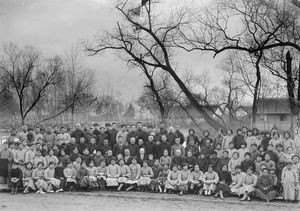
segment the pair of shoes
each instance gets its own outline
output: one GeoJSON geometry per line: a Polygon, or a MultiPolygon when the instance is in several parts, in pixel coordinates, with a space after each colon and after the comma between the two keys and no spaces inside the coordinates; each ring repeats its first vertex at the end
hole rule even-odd
{"type": "Polygon", "coordinates": [[[182,196],[183,195],[183,191],[180,191],[179,195],[182,196]]]}
{"type": "Polygon", "coordinates": [[[206,195],[208,195],[208,191],[206,190],[205,189],[204,195],[208,196],[206,195]]]}
{"type": "Polygon", "coordinates": [[[50,190],[46,192],[50,193],[54,193],[54,191],[52,190],[50,190]]]}
{"type": "Polygon", "coordinates": [[[58,193],[59,192],[63,192],[63,189],[59,189],[55,192],[58,193]]]}

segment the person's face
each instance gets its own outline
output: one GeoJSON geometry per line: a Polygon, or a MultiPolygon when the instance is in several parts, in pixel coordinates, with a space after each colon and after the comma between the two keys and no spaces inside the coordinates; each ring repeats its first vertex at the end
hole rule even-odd
{"type": "Polygon", "coordinates": [[[165,171],[166,170],[170,167],[166,164],[164,166],[165,171]]]}
{"type": "Polygon", "coordinates": [[[142,124],[141,123],[137,123],[136,127],[138,128],[136,129],[141,129],[142,128],[142,124]]]}
{"type": "Polygon", "coordinates": [[[101,152],[99,151],[97,151],[96,154],[97,156],[101,156],[101,152]]]}
{"type": "Polygon", "coordinates": [[[112,124],[112,129],[116,129],[117,127],[117,125],[116,124],[112,124]]]}
{"type": "Polygon", "coordinates": [[[144,154],[145,152],[145,151],[142,147],[139,152],[141,153],[139,154],[144,154]]]}
{"type": "Polygon", "coordinates": [[[238,135],[241,135],[243,133],[241,132],[243,131],[239,130],[237,131],[238,135]]]}
{"type": "Polygon", "coordinates": [[[177,171],[178,169],[176,165],[173,166],[173,171],[177,171]]]}
{"type": "Polygon", "coordinates": [[[176,150],[175,153],[175,155],[179,157],[180,155],[181,157],[181,151],[180,150],[176,150]]]}
{"type": "Polygon", "coordinates": [[[239,168],[238,167],[235,171],[237,172],[235,173],[239,173],[237,174],[241,173],[241,169],[239,168]]]}
{"type": "Polygon", "coordinates": [[[118,140],[119,143],[123,143],[123,138],[121,137],[119,137],[118,140]]]}
{"type": "Polygon", "coordinates": [[[149,136],[148,139],[149,142],[151,142],[155,139],[154,138],[153,136],[149,136]]]}
{"type": "Polygon", "coordinates": [[[151,154],[149,154],[148,158],[149,160],[153,160],[153,155],[151,154]]]}
{"type": "Polygon", "coordinates": [[[122,131],[125,132],[126,130],[126,126],[122,126],[122,131]]]}
{"type": "Polygon", "coordinates": [[[144,144],[142,139],[139,139],[138,144],[141,146],[144,144]]]}
{"type": "Polygon", "coordinates": [[[160,164],[158,160],[157,159],[154,163],[155,166],[159,166],[159,164],[160,164]]]}
{"type": "Polygon", "coordinates": [[[43,165],[41,163],[39,164],[38,165],[38,169],[42,169],[43,165]]]}
{"type": "Polygon", "coordinates": [[[257,162],[258,160],[259,162],[262,161],[262,157],[258,156],[257,158],[257,162]]]}
{"type": "Polygon", "coordinates": [[[234,153],[233,156],[233,158],[237,159],[238,158],[238,154],[236,153],[234,153]]]}
{"type": "Polygon", "coordinates": [[[26,167],[28,168],[26,169],[31,169],[32,168],[32,164],[30,163],[28,163],[26,167]]]}
{"type": "Polygon", "coordinates": [[[278,148],[277,146],[277,151],[280,152],[282,152],[283,148],[279,146],[278,148]]]}
{"type": "Polygon", "coordinates": [[[79,157],[77,157],[76,160],[79,164],[81,162],[81,158],[79,157]]]}
{"type": "Polygon", "coordinates": [[[129,156],[130,155],[130,151],[129,150],[125,150],[124,152],[125,156],[129,156]]]}
{"type": "Polygon", "coordinates": [[[244,144],[242,144],[241,147],[243,149],[247,146],[244,144]]]}
{"type": "Polygon", "coordinates": [[[73,138],[71,138],[71,143],[74,144],[75,144],[76,140],[73,138]]]}
{"type": "Polygon", "coordinates": [[[105,128],[101,127],[100,130],[101,133],[104,133],[105,132],[105,128]]]}
{"type": "Polygon", "coordinates": [[[188,157],[192,157],[192,152],[190,151],[188,151],[187,155],[188,157]]]}
{"type": "Polygon", "coordinates": [[[227,130],[227,134],[230,135],[232,135],[232,131],[231,130],[227,130]]]}
{"type": "Polygon", "coordinates": [[[227,171],[227,166],[226,165],[222,167],[222,171],[225,171],[223,172],[227,171]]]}
{"type": "Polygon", "coordinates": [[[122,160],[120,160],[119,163],[120,166],[123,166],[124,165],[124,161],[122,160]]]}
{"type": "Polygon", "coordinates": [[[108,151],[107,152],[108,156],[112,156],[112,151],[110,150],[108,151]]]}
{"type": "Polygon", "coordinates": [[[268,145],[267,149],[269,150],[267,151],[272,151],[273,150],[273,146],[272,145],[268,145]]]}
{"type": "Polygon", "coordinates": [[[59,162],[58,165],[59,167],[63,167],[63,166],[62,162],[59,162]]]}
{"type": "Polygon", "coordinates": [[[54,168],[54,164],[52,163],[53,164],[49,165],[50,169],[53,169],[54,168]]]}
{"type": "Polygon", "coordinates": [[[228,158],[229,154],[228,156],[228,153],[223,153],[223,157],[226,158],[228,158]]]}
{"type": "Polygon", "coordinates": [[[216,147],[219,151],[221,149],[221,145],[218,144],[216,147]]]}
{"type": "Polygon", "coordinates": [[[84,143],[85,139],[84,138],[80,138],[80,143],[84,143]]]}
{"type": "Polygon", "coordinates": [[[161,138],[162,141],[165,142],[167,141],[167,137],[163,135],[161,138]]]}
{"type": "Polygon", "coordinates": [[[202,159],[206,158],[205,157],[205,154],[201,154],[200,157],[202,159]]]}
{"type": "Polygon", "coordinates": [[[137,160],[136,159],[132,159],[132,164],[135,164],[133,165],[137,164],[137,160]]]}
{"type": "Polygon", "coordinates": [[[177,126],[175,126],[175,130],[178,131],[180,130],[180,128],[177,124],[177,126]]]}
{"type": "Polygon", "coordinates": [[[248,169],[247,172],[248,175],[252,175],[252,173],[253,173],[251,169],[248,169]]]}
{"type": "Polygon", "coordinates": [[[194,168],[194,169],[196,172],[200,170],[199,166],[197,164],[194,168]]]}
{"type": "Polygon", "coordinates": [[[211,173],[213,170],[212,166],[211,168],[210,166],[208,169],[208,173],[209,171],[211,173]]]}
{"type": "Polygon", "coordinates": [[[299,162],[299,158],[297,157],[293,157],[292,161],[293,161],[294,164],[297,164],[299,162]]]}
{"type": "Polygon", "coordinates": [[[102,168],[103,167],[107,166],[106,165],[106,164],[103,160],[101,163],[102,168]]]}
{"type": "Polygon", "coordinates": [[[76,129],[80,129],[80,124],[76,124],[76,129]]]}
{"type": "Polygon", "coordinates": [[[61,150],[60,154],[63,156],[65,156],[65,151],[63,150],[61,150]]]}
{"type": "Polygon", "coordinates": [[[118,161],[119,160],[123,157],[122,154],[118,154],[117,157],[118,161]]]}
{"type": "Polygon", "coordinates": [[[262,174],[263,172],[263,175],[268,175],[268,171],[267,170],[263,170],[262,174]]]}
{"type": "Polygon", "coordinates": [[[204,132],[204,136],[208,136],[208,132],[204,132]]]}
{"type": "Polygon", "coordinates": [[[89,167],[93,168],[94,167],[94,163],[92,162],[90,162],[89,165],[89,167]]]}
{"type": "Polygon", "coordinates": [[[168,156],[168,151],[166,149],[163,154],[164,156],[168,156]]]}
{"type": "Polygon", "coordinates": [[[19,144],[18,148],[20,149],[18,150],[22,150],[24,148],[23,144],[19,144]]]}
{"type": "Polygon", "coordinates": [[[210,146],[210,144],[211,144],[209,140],[206,140],[205,144],[206,142],[206,146],[210,146]]]}
{"type": "Polygon", "coordinates": [[[163,128],[161,129],[165,128],[165,124],[164,123],[160,123],[160,128],[163,128]]]}
{"type": "Polygon", "coordinates": [[[132,126],[131,129],[131,131],[136,131],[136,127],[134,126],[132,126]]]}
{"type": "Polygon", "coordinates": [[[266,161],[269,161],[270,160],[270,156],[268,155],[266,155],[265,158],[266,161]]]}
{"type": "Polygon", "coordinates": [[[16,164],[12,164],[12,168],[15,169],[17,168],[17,165],[16,164]]]}
{"type": "Polygon", "coordinates": [[[264,135],[268,138],[270,138],[271,135],[268,133],[264,135]]]}
{"type": "Polygon", "coordinates": [[[175,141],[176,144],[180,144],[180,138],[176,138],[175,141]]]}
{"type": "Polygon", "coordinates": [[[25,148],[27,146],[27,142],[25,141],[23,141],[22,144],[25,148]]]}
{"type": "Polygon", "coordinates": [[[89,130],[90,135],[91,134],[93,133],[93,129],[91,127],[89,130]]]}
{"type": "Polygon", "coordinates": [[[91,138],[91,144],[95,144],[96,141],[95,138],[91,138]]]}
{"type": "Polygon", "coordinates": [[[74,154],[77,154],[78,153],[78,149],[76,147],[73,151],[74,154]]]}
{"type": "Polygon", "coordinates": [[[186,170],[184,171],[188,170],[188,166],[186,165],[184,165],[183,168],[183,170],[186,170]]]}
{"type": "Polygon", "coordinates": [[[49,153],[50,156],[53,155],[53,150],[50,150],[49,153]]]}
{"type": "Polygon", "coordinates": [[[251,147],[252,151],[256,151],[257,150],[257,146],[253,145],[251,147]]]}
{"type": "Polygon", "coordinates": [[[143,126],[145,127],[142,127],[142,131],[145,132],[147,132],[147,127],[143,126]]]}
{"type": "Polygon", "coordinates": [[[146,167],[148,166],[147,162],[143,162],[143,166],[146,167]]]}
{"type": "Polygon", "coordinates": [[[107,146],[108,146],[108,140],[106,138],[104,141],[104,145],[107,146]]]}
{"type": "Polygon", "coordinates": [[[85,162],[83,162],[81,166],[83,167],[81,168],[86,168],[87,167],[85,162]]]}

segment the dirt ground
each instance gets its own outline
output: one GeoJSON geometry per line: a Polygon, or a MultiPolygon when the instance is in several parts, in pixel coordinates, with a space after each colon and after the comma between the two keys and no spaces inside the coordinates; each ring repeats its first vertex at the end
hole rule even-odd
{"type": "Polygon", "coordinates": [[[209,197],[188,195],[184,196],[161,194],[144,193],[136,192],[124,193],[126,192],[101,192],[85,193],[79,192],[37,195],[33,193],[26,195],[21,194],[15,195],[11,195],[7,193],[0,193],[0,210],[8,211],[21,210],[39,211],[43,210],[70,211],[97,210],[128,210],[132,211],[139,210],[162,210],[166,211],[171,210],[203,210],[207,211],[216,210],[234,211],[245,210],[273,211],[280,210],[288,210],[293,211],[300,210],[300,204],[288,204],[281,202],[277,202],[267,203],[255,201],[247,202],[241,202],[236,198],[227,198],[224,200],[209,197]]]}

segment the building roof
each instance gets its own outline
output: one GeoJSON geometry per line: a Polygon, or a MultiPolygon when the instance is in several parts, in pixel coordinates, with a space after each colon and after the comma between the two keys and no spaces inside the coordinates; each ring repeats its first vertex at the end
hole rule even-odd
{"type": "Polygon", "coordinates": [[[288,99],[286,98],[263,98],[265,99],[260,99],[258,100],[257,109],[257,114],[290,114],[291,112],[288,99]]]}

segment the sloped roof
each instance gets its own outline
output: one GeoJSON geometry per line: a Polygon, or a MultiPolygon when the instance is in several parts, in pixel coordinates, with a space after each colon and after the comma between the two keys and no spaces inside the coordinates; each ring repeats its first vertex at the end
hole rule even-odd
{"type": "Polygon", "coordinates": [[[290,114],[291,112],[289,105],[289,102],[287,98],[263,98],[265,99],[260,99],[258,100],[257,109],[257,114],[290,114]]]}

